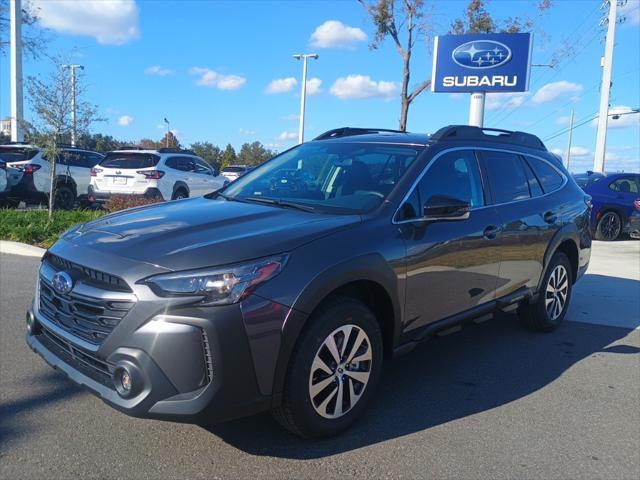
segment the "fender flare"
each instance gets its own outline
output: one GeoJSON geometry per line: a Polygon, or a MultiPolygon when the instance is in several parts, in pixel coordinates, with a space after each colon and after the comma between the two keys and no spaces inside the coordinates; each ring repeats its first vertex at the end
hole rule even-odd
{"type": "Polygon", "coordinates": [[[330,267],[315,277],[304,289],[296,299],[286,319],[282,329],[282,338],[274,374],[273,387],[274,405],[279,404],[283,390],[290,359],[300,336],[316,308],[333,292],[356,281],[369,281],[375,283],[384,289],[391,301],[394,318],[383,320],[386,322],[391,321],[393,333],[392,338],[393,346],[397,343],[400,333],[401,306],[398,294],[394,292],[397,282],[397,276],[380,254],[369,254],[349,259],[330,267]]]}
{"type": "MultiPolygon", "coordinates": [[[[580,233],[577,226],[572,223],[565,225],[555,233],[548,245],[544,255],[544,264],[536,289],[536,294],[539,293],[543,278],[544,278],[547,272],[551,259],[562,243],[568,240],[572,242],[579,258],[580,249],[579,244],[580,233]]],[[[575,272],[572,272],[574,283],[576,279],[575,272]]]]}
{"type": "Polygon", "coordinates": [[[620,206],[613,204],[603,204],[594,215],[595,222],[593,227],[595,231],[600,218],[597,219],[598,215],[600,217],[605,213],[611,211],[615,212],[620,216],[623,228],[627,221],[627,217],[624,211],[620,206]]]}
{"type": "Polygon", "coordinates": [[[58,174],[55,179],[55,186],[57,189],[59,185],[70,186],[74,192],[74,196],[77,197],[77,185],[74,179],[70,175],[62,174],[58,174]]]}
{"type": "Polygon", "coordinates": [[[190,196],[190,190],[187,184],[183,181],[176,181],[174,184],[171,197],[172,199],[178,189],[182,188],[186,190],[188,196],[190,196]]]}

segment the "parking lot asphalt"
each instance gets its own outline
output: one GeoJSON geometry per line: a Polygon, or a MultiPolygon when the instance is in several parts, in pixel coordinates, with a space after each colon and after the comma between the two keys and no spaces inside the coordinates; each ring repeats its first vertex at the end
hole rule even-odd
{"type": "Polygon", "coordinates": [[[211,427],[133,419],[115,411],[50,368],[24,344],[24,313],[31,299],[38,265],[38,258],[0,254],[0,478],[272,478],[506,478],[585,478],[638,479],[640,468],[640,241],[607,243],[595,242],[590,270],[576,288],[566,323],[554,334],[533,334],[521,328],[513,315],[503,315],[445,337],[439,337],[385,367],[381,387],[364,417],[349,431],[339,437],[321,441],[303,441],[283,431],[267,413],[211,427]]]}

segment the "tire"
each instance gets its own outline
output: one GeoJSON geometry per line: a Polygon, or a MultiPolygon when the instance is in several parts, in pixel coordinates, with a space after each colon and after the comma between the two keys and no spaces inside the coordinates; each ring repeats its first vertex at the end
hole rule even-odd
{"type": "Polygon", "coordinates": [[[570,303],[573,283],[572,267],[568,258],[563,252],[556,252],[553,256],[542,282],[537,302],[521,305],[518,309],[518,315],[522,322],[530,329],[542,332],[550,332],[558,328],[565,316],[570,303]]]}
{"type": "Polygon", "coordinates": [[[292,433],[305,438],[316,438],[333,436],[349,427],[365,409],[379,380],[383,357],[382,337],[380,327],[373,313],[362,302],[346,297],[336,297],[316,311],[309,320],[309,326],[300,337],[290,360],[281,405],[271,411],[276,420],[292,433]],[[331,353],[330,344],[339,357],[342,351],[341,362],[336,365],[335,356],[331,353]],[[342,394],[341,411],[337,406],[342,394]]]}
{"type": "Polygon", "coordinates": [[[172,200],[178,200],[188,198],[189,196],[187,192],[184,188],[179,188],[173,193],[172,198],[172,200]]]}
{"type": "Polygon", "coordinates": [[[73,209],[76,199],[74,191],[69,187],[65,185],[59,185],[55,187],[54,208],[64,210],[69,210],[73,209]]]}
{"type": "Polygon", "coordinates": [[[609,211],[604,213],[598,222],[595,234],[595,239],[605,241],[613,241],[620,237],[622,230],[622,219],[618,213],[611,211],[609,211]]]}

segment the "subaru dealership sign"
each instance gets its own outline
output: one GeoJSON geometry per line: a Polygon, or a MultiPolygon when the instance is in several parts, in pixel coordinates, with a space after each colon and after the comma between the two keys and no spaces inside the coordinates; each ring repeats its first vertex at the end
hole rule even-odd
{"type": "Polygon", "coordinates": [[[528,90],[532,45],[532,38],[530,33],[499,33],[497,34],[449,35],[436,37],[432,77],[432,91],[437,92],[523,92],[528,90]]]}

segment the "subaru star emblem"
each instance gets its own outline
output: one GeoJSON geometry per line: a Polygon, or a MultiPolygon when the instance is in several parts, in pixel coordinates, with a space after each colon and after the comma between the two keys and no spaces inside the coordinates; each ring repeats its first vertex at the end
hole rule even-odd
{"type": "Polygon", "coordinates": [[[65,272],[59,272],[54,275],[52,282],[53,287],[55,291],[61,294],[67,294],[72,290],[73,286],[73,280],[69,274],[65,272]]]}
{"type": "Polygon", "coordinates": [[[457,47],[452,53],[452,58],[456,64],[466,68],[477,69],[485,69],[497,67],[506,64],[511,58],[512,54],[510,48],[502,43],[491,40],[477,40],[465,43],[457,47]]]}

